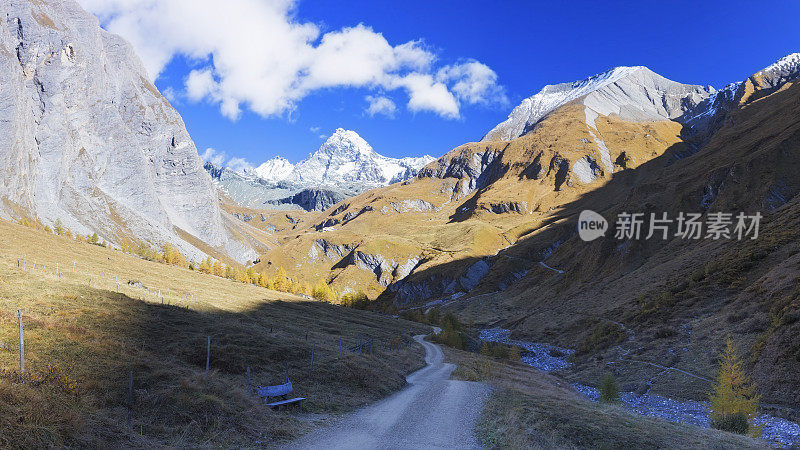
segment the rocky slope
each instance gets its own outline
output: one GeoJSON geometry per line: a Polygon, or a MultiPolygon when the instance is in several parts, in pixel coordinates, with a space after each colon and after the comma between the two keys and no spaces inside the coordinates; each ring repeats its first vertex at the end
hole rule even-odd
{"type": "Polygon", "coordinates": [[[262,164],[253,170],[237,171],[207,163],[205,167],[225,194],[243,207],[288,209],[297,208],[309,211],[322,211],[347,198],[368,190],[413,178],[421,168],[435,159],[429,156],[396,159],[383,156],[374,151],[370,145],[355,132],[339,128],[309,157],[295,165],[283,158],[277,157],[262,164]]]}
{"type": "Polygon", "coordinates": [[[584,105],[587,124],[594,128],[594,119],[599,115],[607,116],[614,114],[625,121],[632,122],[655,121],[677,119],[693,109],[704,100],[716,92],[711,86],[706,87],[682,84],[667,79],[642,66],[634,67],[618,67],[580,81],[545,86],[540,92],[526,99],[512,111],[507,120],[496,126],[483,137],[481,141],[502,140],[511,140],[531,131],[535,125],[550,113],[571,102],[575,102],[584,105]]]}
{"type": "MultiPolygon", "coordinates": [[[[642,68],[619,69],[588,83],[593,85],[526,118],[510,140],[493,139],[462,145],[422,169],[412,181],[375,189],[346,200],[281,235],[281,248],[262,255],[262,268],[293,267],[297,274],[327,281],[339,291],[362,289],[385,307],[403,309],[438,305],[482,326],[501,326],[524,338],[578,350],[575,374],[577,381],[596,380],[600,370],[616,370],[621,380],[635,387],[644,380],[655,380],[648,386],[668,396],[703,398],[709,386],[696,380],[713,377],[715,350],[732,329],[767,402],[781,405],[799,401],[800,379],[785,374],[798,373],[798,284],[796,228],[799,161],[797,55],[792,55],[740,82],[718,90],[670,82],[642,68]],[[619,211],[707,214],[722,211],[764,214],[765,238],[750,243],[708,240],[688,242],[678,239],[644,241],[604,239],[585,244],[576,234],[576,219],[583,209],[597,210],[612,222],[619,211]],[[700,375],[683,379],[670,367],[700,375]],[[617,365],[597,364],[601,358],[617,365]]],[[[569,83],[570,89],[582,89],[587,82],[569,83]]]]}
{"type": "Polygon", "coordinates": [[[180,117],[148,79],[141,62],[128,42],[101,29],[97,19],[72,1],[1,1],[0,11],[0,167],[4,173],[0,187],[0,216],[7,219],[33,218],[51,226],[57,219],[74,232],[85,234],[96,232],[105,240],[118,245],[125,238],[159,247],[169,241],[194,260],[213,250],[243,262],[255,255],[250,242],[233,239],[228,228],[239,226],[226,218],[217,205],[215,191],[180,117]]]}

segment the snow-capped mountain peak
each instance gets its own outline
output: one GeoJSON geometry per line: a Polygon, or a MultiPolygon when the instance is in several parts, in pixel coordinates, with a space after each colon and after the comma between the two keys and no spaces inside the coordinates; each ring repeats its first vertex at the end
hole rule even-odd
{"type": "Polygon", "coordinates": [[[507,120],[501,123],[487,133],[482,140],[509,140],[521,136],[552,112],[566,104],[580,99],[587,108],[587,120],[591,116],[616,114],[625,120],[635,121],[664,120],[675,118],[686,112],[690,107],[699,103],[714,92],[713,88],[678,83],[667,79],[642,66],[621,66],[579,81],[544,86],[540,92],[524,100],[512,111],[507,120]]]}
{"type": "Polygon", "coordinates": [[[293,164],[283,157],[278,156],[263,163],[254,169],[256,176],[265,180],[275,182],[281,181],[287,178],[292,172],[294,168],[293,164]]]}
{"type": "Polygon", "coordinates": [[[800,76],[800,53],[792,53],[782,58],[758,72],[752,77],[755,84],[760,88],[774,88],[780,86],[789,81],[792,81],[800,76]]]}
{"type": "Polygon", "coordinates": [[[305,209],[324,209],[334,203],[367,190],[406,180],[416,176],[420,169],[436,159],[427,155],[420,157],[391,158],[380,155],[355,131],[339,128],[313,153],[306,159],[294,165],[284,158],[278,157],[269,160],[254,169],[240,169],[216,167],[212,164],[206,164],[206,168],[219,188],[223,189],[231,198],[245,206],[258,207],[273,205],[285,208],[287,204],[297,205],[305,209]],[[309,191],[326,198],[307,203],[309,191]]]}
{"type": "Polygon", "coordinates": [[[376,153],[370,145],[354,131],[338,128],[315,153],[296,165],[292,174],[288,179],[304,185],[311,184],[361,190],[368,188],[382,186],[413,177],[426,164],[434,159],[429,156],[398,159],[386,157],[376,153]]]}
{"type": "Polygon", "coordinates": [[[798,71],[800,68],[800,53],[792,53],[780,59],[774,63],[769,66],[765,67],[761,72],[769,72],[777,70],[787,70],[798,71]]]}
{"type": "Polygon", "coordinates": [[[318,150],[309,157],[312,158],[318,154],[323,154],[331,156],[337,155],[341,155],[345,157],[358,157],[365,158],[378,156],[370,145],[359,135],[354,131],[337,128],[334,132],[318,150]]]}

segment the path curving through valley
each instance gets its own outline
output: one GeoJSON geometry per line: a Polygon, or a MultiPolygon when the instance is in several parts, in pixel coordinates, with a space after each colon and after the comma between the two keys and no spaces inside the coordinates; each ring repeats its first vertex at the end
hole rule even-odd
{"type": "Polygon", "coordinates": [[[408,448],[421,449],[454,448],[467,449],[480,447],[473,433],[474,427],[490,389],[486,384],[448,379],[456,365],[443,362],[443,352],[438,345],[425,341],[424,336],[420,335],[413,338],[426,349],[426,367],[407,376],[408,387],[383,400],[359,410],[339,420],[335,424],[313,432],[290,444],[287,448],[308,449],[345,449],[408,448]]]}

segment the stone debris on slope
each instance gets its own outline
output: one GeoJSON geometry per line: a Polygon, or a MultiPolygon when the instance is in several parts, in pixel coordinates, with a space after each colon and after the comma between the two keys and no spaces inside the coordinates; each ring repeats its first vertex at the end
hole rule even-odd
{"type": "MultiPolygon", "coordinates": [[[[663,419],[671,422],[695,425],[706,428],[710,428],[709,403],[704,401],[678,400],[650,393],[639,396],[631,392],[621,393],[620,399],[622,406],[627,409],[641,415],[663,419]]],[[[763,414],[756,418],[756,423],[764,426],[761,438],[780,446],[790,446],[800,440],[800,425],[785,419],[763,414]]],[[[577,391],[593,401],[598,401],[599,389],[576,383],[571,385],[577,391]]]]}
{"type": "Polygon", "coordinates": [[[480,330],[479,339],[486,342],[499,343],[516,346],[524,350],[521,358],[522,362],[539,370],[547,372],[563,369],[572,365],[567,360],[570,355],[575,351],[543,343],[534,343],[518,340],[510,339],[510,330],[498,328],[480,330]]]}

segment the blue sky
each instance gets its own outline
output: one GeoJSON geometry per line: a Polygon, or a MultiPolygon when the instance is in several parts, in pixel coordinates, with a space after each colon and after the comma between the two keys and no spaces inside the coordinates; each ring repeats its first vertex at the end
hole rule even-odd
{"type": "MultiPolygon", "coordinates": [[[[619,65],[644,65],[675,81],[720,87],[743,78],[789,53],[800,51],[800,2],[749,3],[721,2],[544,2],[522,1],[494,2],[478,1],[438,2],[407,0],[400,2],[355,0],[345,1],[301,1],[285,12],[285,22],[296,25],[293,34],[313,27],[308,47],[320,47],[320,39],[361,24],[396,48],[407,43],[436,59],[425,69],[407,67],[397,72],[402,78],[413,71],[435,75],[443,68],[461,67],[468,62],[477,62],[494,74],[489,87],[471,97],[458,95],[457,78],[444,82],[458,105],[457,117],[438,106],[407,106],[413,92],[397,81],[360,83],[346,77],[326,83],[313,81],[314,87],[290,94],[289,106],[273,107],[266,96],[258,97],[259,82],[242,75],[235,78],[243,83],[236,113],[221,114],[225,94],[217,95],[214,87],[228,75],[218,67],[226,56],[220,52],[236,53],[236,40],[225,51],[212,42],[205,46],[192,47],[191,30],[229,22],[232,34],[242,27],[236,14],[248,16],[248,9],[264,6],[257,0],[232,1],[229,21],[222,12],[208,11],[208,21],[199,13],[194,18],[174,20],[197,21],[187,26],[186,35],[141,30],[173,12],[155,5],[157,0],[145,0],[154,16],[113,6],[114,0],[80,0],[86,7],[100,16],[104,26],[127,37],[152,66],[162,68],[155,82],[159,89],[170,94],[201,154],[208,147],[256,165],[276,155],[284,156],[294,163],[308,155],[337,127],[355,130],[381,154],[397,157],[427,154],[438,156],[463,143],[478,139],[495,124],[502,121],[520,100],[537,92],[543,85],[580,79],[619,65]],[[368,114],[368,98],[385,97],[395,105],[394,114],[368,114]],[[199,82],[197,95],[188,95],[187,78],[192,71],[200,73],[210,67],[208,83],[199,82]],[[151,49],[172,39],[172,51],[159,55],[151,49]],[[254,112],[245,99],[265,102],[254,112]]],[[[241,48],[269,52],[269,45],[255,33],[240,33],[241,48]]],[[[333,68],[320,64],[322,76],[333,68]]],[[[166,20],[163,27],[177,28],[166,20]]]]}

